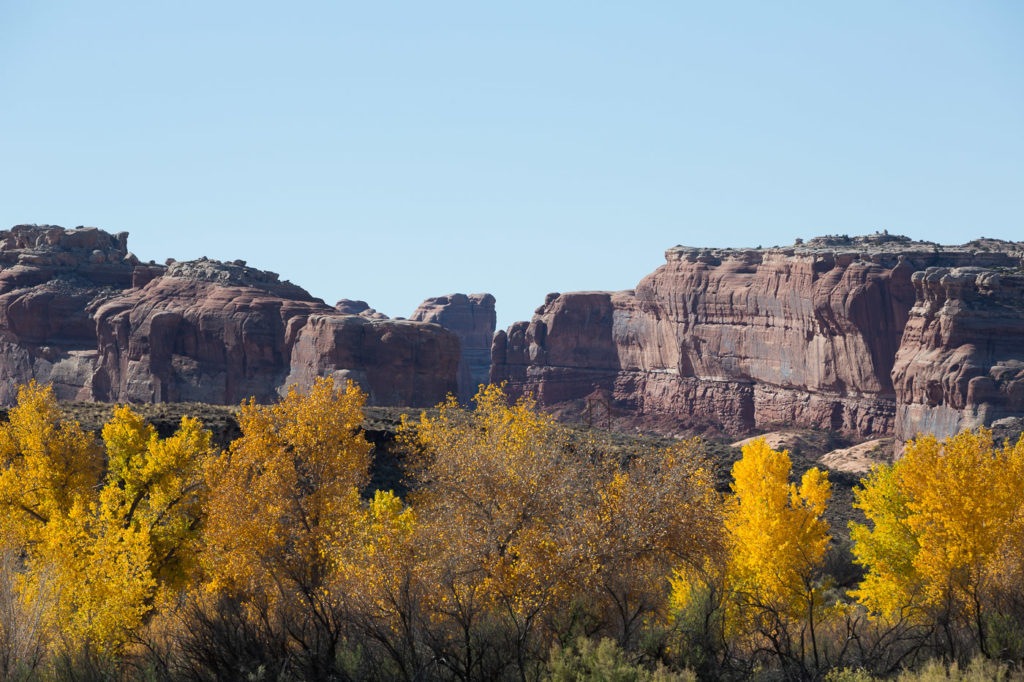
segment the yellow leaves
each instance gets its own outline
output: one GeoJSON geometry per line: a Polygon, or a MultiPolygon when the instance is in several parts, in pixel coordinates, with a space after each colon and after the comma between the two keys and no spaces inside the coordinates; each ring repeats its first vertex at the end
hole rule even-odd
{"type": "Polygon", "coordinates": [[[824,513],[831,495],[831,489],[825,473],[816,468],[812,468],[805,473],[801,480],[799,491],[793,486],[791,490],[791,506],[796,507],[802,505],[819,517],[824,513]]]}
{"type": "MultiPolygon", "coordinates": [[[[570,572],[566,565],[578,560],[573,552],[554,553],[547,550],[553,534],[565,530],[558,520],[570,517],[572,468],[564,450],[566,435],[526,399],[509,406],[499,386],[483,387],[476,396],[477,410],[466,413],[453,399],[439,407],[439,415],[433,418],[424,413],[416,425],[406,424],[401,437],[421,453],[418,473],[424,489],[414,499],[425,524],[432,526],[434,535],[423,539],[448,557],[464,581],[476,581],[491,597],[531,609],[559,595],[570,572]]],[[[455,584],[450,587],[475,591],[474,584],[455,584]]]]}
{"type": "Polygon", "coordinates": [[[53,391],[31,384],[19,390],[19,404],[11,410],[9,423],[0,426],[0,509],[2,543],[23,553],[26,565],[19,581],[22,595],[52,593],[41,619],[51,632],[60,632],[70,645],[87,642],[104,652],[116,653],[152,610],[158,591],[182,585],[194,553],[201,503],[198,495],[199,469],[209,450],[209,435],[195,419],[184,419],[177,434],[162,441],[153,429],[127,407],[118,408],[103,432],[107,458],[107,472],[101,481],[102,452],[94,438],[74,423],[63,422],[53,391]]]}
{"type": "Polygon", "coordinates": [[[38,386],[32,382],[19,388],[17,405],[10,410],[8,422],[0,426],[0,532],[17,543],[35,542],[42,527],[53,517],[67,514],[73,505],[90,497],[98,481],[101,456],[93,438],[84,432],[77,423],[64,422],[52,388],[38,386]]]}
{"type": "MultiPolygon", "coordinates": [[[[702,445],[697,441],[685,441],[664,451],[638,450],[625,465],[604,442],[585,439],[554,422],[526,398],[509,405],[500,387],[490,386],[476,394],[476,411],[462,410],[454,399],[439,407],[438,416],[422,415],[418,423],[406,423],[403,438],[419,452],[418,473],[421,487],[412,501],[419,517],[425,557],[423,574],[438,582],[428,594],[447,595],[458,603],[483,602],[493,612],[530,622],[539,612],[550,614],[574,600],[597,604],[612,600],[649,611],[666,605],[668,579],[678,562],[704,556],[720,547],[719,503],[707,470],[701,467],[702,445]]],[[[443,610],[443,596],[435,606],[443,610]]]]}
{"type": "Polygon", "coordinates": [[[856,499],[855,506],[861,509],[874,528],[851,522],[851,537],[857,562],[869,569],[860,587],[851,594],[877,613],[896,614],[905,606],[909,606],[921,580],[912,563],[918,551],[917,537],[906,521],[909,515],[907,494],[900,487],[895,467],[877,467],[855,492],[856,499]]]}
{"type": "Polygon", "coordinates": [[[358,503],[358,491],[368,479],[370,445],[359,431],[365,396],[355,384],[349,381],[343,393],[336,390],[332,379],[320,378],[305,395],[293,387],[282,401],[274,406],[243,405],[239,418],[242,436],[231,444],[230,450],[211,461],[205,473],[209,492],[206,566],[212,589],[272,590],[280,570],[314,579],[337,529],[347,521],[358,503]]]}
{"type": "Polygon", "coordinates": [[[931,436],[923,436],[907,444],[903,458],[891,466],[876,469],[857,492],[857,506],[863,510],[873,527],[851,524],[857,560],[869,570],[856,596],[874,611],[890,615],[904,608],[943,608],[976,600],[985,592],[1000,585],[1000,574],[1007,571],[1007,562],[1021,566],[1020,548],[1008,548],[1021,533],[1021,508],[1024,491],[1024,441],[995,448],[989,431],[980,428],[977,432],[966,431],[941,443],[931,436]]]}
{"type": "Polygon", "coordinates": [[[743,456],[733,467],[733,499],[728,503],[725,523],[729,542],[728,581],[730,590],[783,614],[797,615],[807,608],[808,600],[814,600],[814,575],[823,562],[829,540],[827,523],[821,518],[831,494],[827,475],[814,468],[806,472],[799,487],[789,483],[791,464],[787,451],[773,451],[762,438],[743,447],[743,456]]]}
{"type": "Polygon", "coordinates": [[[26,576],[26,589],[37,592],[36,581],[51,580],[59,596],[46,618],[50,631],[60,632],[73,643],[89,642],[103,652],[116,652],[125,644],[150,610],[157,583],[150,570],[151,552],[148,534],[145,528],[122,527],[108,522],[98,509],[86,513],[76,510],[75,514],[51,523],[32,569],[26,576]]]}
{"type": "Polygon", "coordinates": [[[202,466],[211,453],[210,435],[195,418],[183,417],[177,432],[167,439],[160,439],[154,428],[125,406],[115,410],[114,417],[103,427],[102,434],[108,454],[108,471],[105,485],[99,496],[99,507],[110,525],[143,530],[148,534],[152,552],[151,567],[155,578],[179,586],[190,571],[198,549],[198,527],[202,512],[201,483],[202,466]]]}

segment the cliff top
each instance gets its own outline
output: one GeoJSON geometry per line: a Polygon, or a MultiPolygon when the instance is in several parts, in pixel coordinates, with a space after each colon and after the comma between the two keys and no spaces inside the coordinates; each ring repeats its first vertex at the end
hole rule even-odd
{"type": "Polygon", "coordinates": [[[250,267],[242,259],[228,262],[202,257],[192,261],[176,261],[168,258],[165,277],[185,279],[218,284],[224,286],[237,286],[259,289],[290,299],[306,301],[318,301],[303,288],[287,280],[280,280],[278,273],[250,267]]]}
{"type": "Polygon", "coordinates": [[[982,237],[960,245],[942,245],[935,242],[913,240],[907,236],[876,232],[877,233],[850,237],[846,235],[828,235],[816,237],[806,241],[799,239],[792,245],[783,247],[726,248],[675,246],[666,250],[665,255],[667,262],[682,261],[715,263],[730,259],[759,262],[767,255],[790,256],[836,256],[846,254],[854,256],[877,256],[888,257],[919,254],[923,255],[936,254],[943,255],[978,256],[982,266],[1006,265],[1019,267],[1024,257],[1024,242],[1015,242],[982,237]]]}
{"type": "MultiPolygon", "coordinates": [[[[138,259],[127,251],[128,232],[112,234],[96,227],[79,227],[68,229],[55,225],[22,224],[7,230],[0,230],[0,264],[57,265],[72,268],[81,264],[113,264],[133,266],[139,263],[138,259]]],[[[167,260],[166,267],[153,264],[149,268],[166,276],[231,286],[243,286],[259,289],[289,298],[307,301],[316,300],[304,289],[286,280],[281,281],[277,273],[248,267],[245,261],[239,260],[224,262],[203,257],[192,261],[176,261],[172,258],[167,260]]]]}
{"type": "Polygon", "coordinates": [[[123,254],[127,253],[127,232],[112,234],[95,227],[79,227],[72,229],[66,229],[60,226],[49,225],[23,224],[14,226],[9,230],[0,230],[0,251],[38,250],[43,251],[115,251],[123,254]]]}

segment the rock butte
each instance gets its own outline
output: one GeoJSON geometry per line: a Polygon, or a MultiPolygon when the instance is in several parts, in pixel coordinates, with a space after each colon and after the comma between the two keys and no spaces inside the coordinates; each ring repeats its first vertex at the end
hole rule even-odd
{"type": "Polygon", "coordinates": [[[491,381],[507,381],[513,395],[531,391],[542,405],[561,415],[596,423],[676,434],[697,431],[743,434],[780,425],[831,429],[859,437],[891,435],[906,439],[921,431],[945,437],[961,429],[1024,413],[1024,243],[982,239],[960,246],[944,246],[888,234],[820,237],[787,248],[729,249],[670,248],[664,264],[629,291],[550,294],[529,322],[518,322],[494,337],[491,381]]]}
{"type": "Polygon", "coordinates": [[[273,273],[250,268],[243,261],[221,262],[206,260],[143,264],[127,250],[127,232],[113,235],[95,228],[66,229],[47,225],[20,225],[0,233],[0,403],[12,404],[17,386],[32,379],[53,385],[60,399],[135,402],[190,401],[231,404],[253,397],[260,402],[273,401],[289,384],[309,385],[318,375],[354,380],[364,387],[372,404],[430,406],[456,391],[461,354],[458,336],[434,324],[388,319],[363,304],[358,310],[334,308],[273,273]]]}

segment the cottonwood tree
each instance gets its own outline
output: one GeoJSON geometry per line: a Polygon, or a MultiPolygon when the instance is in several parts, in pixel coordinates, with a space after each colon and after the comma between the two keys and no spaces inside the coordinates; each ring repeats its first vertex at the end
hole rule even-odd
{"type": "Polygon", "coordinates": [[[1020,594],[1024,564],[1024,439],[998,447],[993,444],[991,432],[981,429],[963,432],[941,442],[933,436],[921,436],[907,444],[902,459],[889,466],[877,468],[856,492],[856,506],[863,510],[870,524],[851,524],[856,560],[867,568],[867,576],[854,595],[874,612],[889,618],[908,613],[914,621],[936,624],[946,637],[946,646],[954,656],[957,650],[956,629],[965,626],[984,655],[997,655],[987,638],[995,617],[1024,616],[1012,596],[1020,594]]]}
{"type": "Polygon", "coordinates": [[[412,497],[425,558],[419,572],[426,584],[426,607],[435,618],[452,625],[444,656],[460,677],[480,676],[489,663],[500,667],[502,655],[524,675],[532,674],[526,662],[541,660],[550,640],[572,628],[573,613],[582,615],[591,628],[606,628],[627,642],[652,613],[664,612],[672,568],[685,561],[699,562],[717,543],[708,533],[718,522],[716,496],[695,441],[664,451],[647,451],[624,463],[605,443],[571,432],[540,411],[528,397],[510,404],[500,386],[487,386],[476,395],[476,410],[465,411],[453,398],[440,407],[436,416],[426,414],[405,426],[405,440],[419,452],[418,491],[412,497]]]}
{"type": "Polygon", "coordinates": [[[127,407],[118,408],[103,430],[103,444],[107,453],[105,474],[100,446],[76,423],[64,421],[52,389],[30,384],[19,389],[18,405],[12,409],[9,423],[0,426],[0,506],[3,510],[2,538],[5,545],[20,552],[25,559],[20,587],[25,594],[49,596],[42,616],[43,630],[75,647],[88,646],[110,654],[118,652],[162,601],[184,586],[195,555],[200,513],[200,470],[210,448],[210,435],[197,420],[185,417],[174,436],[161,440],[153,429],[127,407]]]}
{"type": "Polygon", "coordinates": [[[779,659],[783,666],[803,670],[808,658],[817,668],[820,654],[816,633],[824,609],[822,569],[829,541],[828,524],[822,517],[832,492],[826,474],[814,468],[805,472],[799,485],[790,482],[791,462],[787,451],[774,451],[762,437],[744,446],[742,458],[732,468],[732,496],[725,503],[726,556],[723,564],[680,570],[675,577],[673,600],[677,608],[686,609],[707,591],[715,593],[722,626],[722,639],[734,641],[751,652],[766,651],[779,659]]]}
{"type": "Polygon", "coordinates": [[[207,578],[205,593],[214,603],[200,603],[200,608],[219,611],[218,598],[241,604],[248,617],[265,624],[276,637],[282,629],[303,653],[307,667],[303,674],[315,677],[331,674],[343,627],[340,616],[345,596],[330,588],[337,546],[350,537],[352,520],[361,508],[360,491],[369,478],[370,446],[361,432],[365,395],[352,381],[339,391],[331,378],[318,378],[305,394],[293,385],[279,404],[259,406],[252,401],[243,404],[238,416],[242,435],[206,468],[205,477],[209,491],[203,562],[207,578]]]}

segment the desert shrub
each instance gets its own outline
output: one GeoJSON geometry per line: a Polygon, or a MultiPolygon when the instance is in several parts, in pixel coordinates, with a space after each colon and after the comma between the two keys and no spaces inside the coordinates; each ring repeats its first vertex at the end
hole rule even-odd
{"type": "Polygon", "coordinates": [[[626,654],[613,640],[605,638],[595,643],[592,639],[580,637],[571,646],[566,648],[554,647],[551,652],[546,669],[542,679],[546,682],[696,682],[696,677],[691,671],[672,672],[660,665],[653,669],[649,669],[629,660],[626,654]]]}
{"type": "Polygon", "coordinates": [[[824,678],[825,682],[873,682],[877,679],[868,672],[862,669],[852,668],[836,668],[828,672],[824,678]]]}
{"type": "Polygon", "coordinates": [[[940,660],[931,660],[917,670],[903,671],[897,678],[898,682],[1008,682],[1024,680],[1024,675],[1018,670],[1012,669],[1008,664],[987,659],[983,657],[975,657],[967,665],[962,667],[956,662],[947,664],[940,660]]]}

